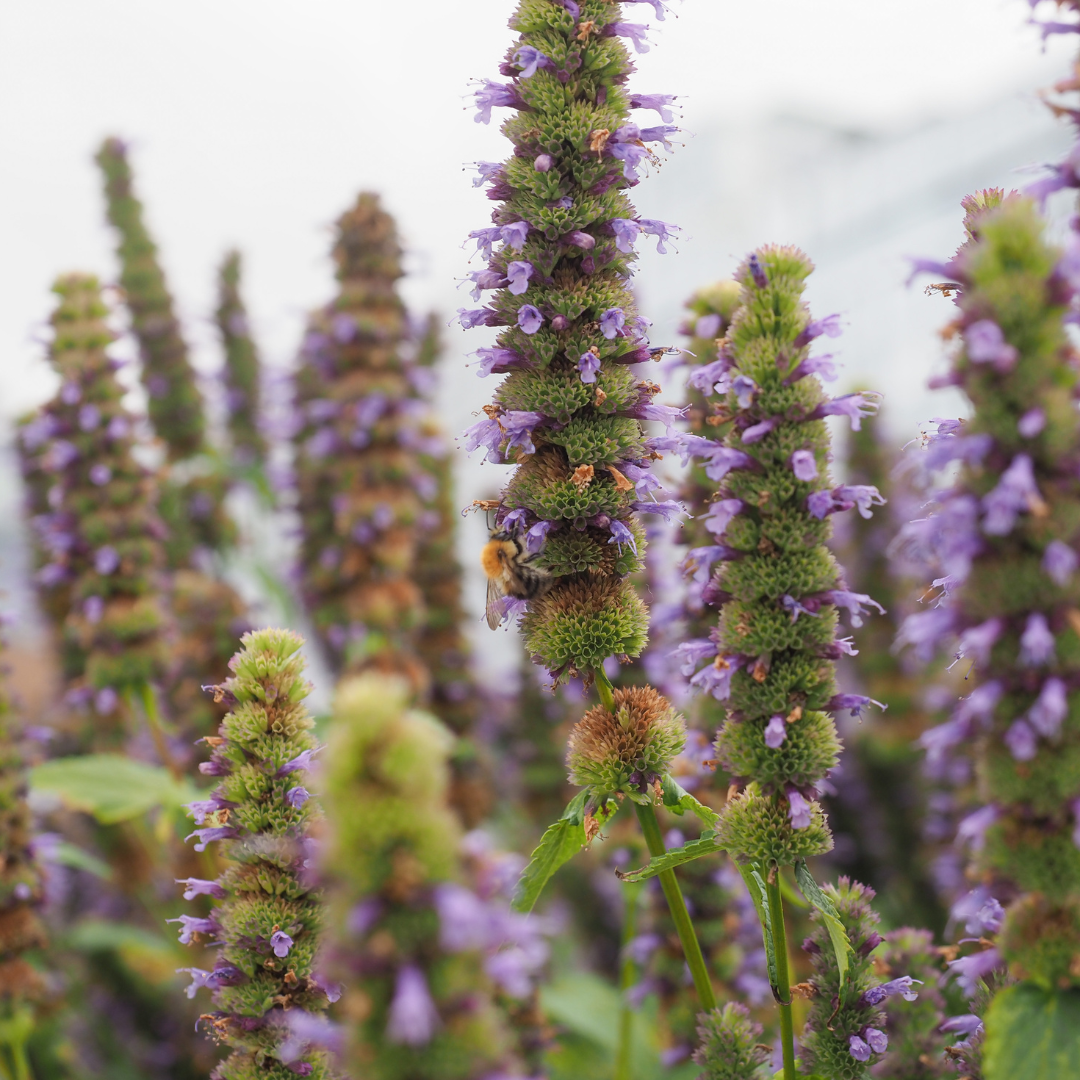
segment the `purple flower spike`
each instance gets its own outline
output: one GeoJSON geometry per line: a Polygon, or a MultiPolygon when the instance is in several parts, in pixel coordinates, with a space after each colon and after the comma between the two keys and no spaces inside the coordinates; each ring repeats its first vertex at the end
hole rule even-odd
{"type": "Polygon", "coordinates": [[[1020,662],[1022,666],[1038,667],[1049,663],[1055,657],[1055,640],[1044,615],[1037,612],[1029,615],[1020,639],[1020,662]]]}
{"type": "Polygon", "coordinates": [[[603,312],[598,320],[601,332],[605,338],[611,340],[620,334],[626,322],[625,314],[621,309],[613,308],[603,312]]]}
{"type": "Polygon", "coordinates": [[[1046,547],[1041,564],[1042,568],[1058,586],[1063,587],[1067,585],[1077,567],[1078,557],[1073,548],[1060,540],[1053,540],[1046,547]]]}
{"type": "Polygon", "coordinates": [[[511,294],[520,295],[527,291],[528,283],[534,272],[533,264],[525,260],[511,261],[507,266],[506,276],[509,281],[508,289],[511,294]]]}
{"type": "Polygon", "coordinates": [[[764,730],[764,739],[766,746],[772,749],[778,749],[786,739],[787,726],[783,714],[773,714],[764,730]]]}
{"type": "MultiPolygon", "coordinates": [[[[795,476],[799,481],[809,483],[818,477],[818,470],[815,456],[811,450],[797,450],[791,456],[789,463],[795,476]]],[[[823,514],[814,514],[814,516],[823,517],[823,514]]]]}
{"type": "Polygon", "coordinates": [[[968,358],[975,364],[992,363],[998,371],[1005,372],[1015,365],[1018,355],[1016,348],[1006,342],[999,326],[990,319],[982,319],[968,326],[964,334],[968,358]]]}
{"type": "Polygon", "coordinates": [[[578,362],[577,367],[580,373],[580,378],[582,383],[591,384],[597,381],[596,375],[600,368],[601,364],[600,357],[596,352],[589,350],[581,355],[578,362]]]}
{"type": "Polygon", "coordinates": [[[535,334],[543,324],[543,317],[540,311],[533,305],[523,305],[517,311],[517,323],[526,335],[535,334]]]}
{"type": "Polygon", "coordinates": [[[808,828],[811,823],[811,805],[795,788],[789,788],[786,792],[789,804],[789,816],[793,828],[797,830],[808,828]]]}
{"type": "Polygon", "coordinates": [[[399,969],[393,998],[390,1005],[386,1033],[391,1042],[413,1046],[421,1046],[429,1043],[440,1025],[439,1014],[433,1001],[423,972],[416,965],[408,964],[399,969]]]}
{"type": "Polygon", "coordinates": [[[748,268],[755,285],[758,289],[763,289],[767,287],[768,283],[768,278],[764,270],[761,266],[756,254],[751,254],[748,261],[748,268]]]}
{"type": "Polygon", "coordinates": [[[295,941],[287,934],[281,931],[276,931],[271,935],[270,944],[275,956],[279,958],[286,958],[295,941]]]}
{"type": "Polygon", "coordinates": [[[854,1034],[849,1037],[849,1052],[852,1058],[860,1062],[864,1062],[868,1061],[872,1053],[871,1049],[868,1043],[857,1034],[854,1034]]]}

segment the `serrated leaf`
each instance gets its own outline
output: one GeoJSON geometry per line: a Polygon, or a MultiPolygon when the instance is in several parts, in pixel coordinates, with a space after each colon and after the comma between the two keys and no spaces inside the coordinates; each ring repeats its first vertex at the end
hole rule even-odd
{"type": "Polygon", "coordinates": [[[986,1034],[983,1056],[983,1072],[986,1080],[1060,1080],[1077,1075],[1080,1061],[1080,990],[1048,991],[1030,982],[1022,982],[1002,990],[996,994],[984,1019],[986,1034]]]}
{"type": "MultiPolygon", "coordinates": [[[[557,870],[586,845],[585,818],[585,807],[591,792],[586,788],[572,799],[560,819],[547,828],[519,879],[511,906],[513,910],[524,913],[531,911],[547,883],[557,870]]],[[[601,825],[612,817],[617,809],[617,804],[608,801],[594,816],[601,825]]]]}
{"type": "Polygon", "coordinates": [[[31,791],[51,793],[59,796],[67,808],[92,814],[101,824],[115,824],[141,815],[158,806],[173,809],[199,798],[200,790],[188,782],[175,780],[166,769],[112,754],[95,754],[48,761],[32,769],[29,775],[31,791]]]}
{"type": "Polygon", "coordinates": [[[719,819],[719,815],[710,808],[704,805],[677,783],[671,775],[665,775],[662,781],[662,794],[664,806],[672,812],[681,815],[688,811],[694,814],[707,826],[711,828],[715,827],[719,819]]]}
{"type": "Polygon", "coordinates": [[[681,864],[721,851],[715,841],[715,835],[712,830],[707,830],[698,838],[678,848],[673,849],[653,858],[643,867],[626,873],[616,870],[617,877],[624,882],[630,883],[644,881],[681,864]]]}
{"type": "Polygon", "coordinates": [[[795,863],[795,874],[800,890],[807,901],[821,913],[836,955],[840,987],[844,985],[848,964],[848,954],[852,949],[849,939],[832,902],[822,891],[807,868],[805,861],[801,860],[795,863]]]}
{"type": "Polygon", "coordinates": [[[741,873],[753,900],[761,923],[767,962],[767,971],[771,987],[775,989],[779,984],[778,969],[770,908],[768,902],[766,882],[757,865],[752,863],[745,868],[739,867],[741,873]]]}

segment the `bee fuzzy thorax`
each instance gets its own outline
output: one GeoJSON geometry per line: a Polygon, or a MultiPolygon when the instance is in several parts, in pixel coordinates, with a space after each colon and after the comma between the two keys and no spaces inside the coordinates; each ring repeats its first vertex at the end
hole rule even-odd
{"type": "Polygon", "coordinates": [[[483,546],[480,557],[481,565],[488,579],[496,579],[503,578],[507,572],[508,564],[518,559],[522,552],[521,545],[515,540],[494,537],[483,546]]]}

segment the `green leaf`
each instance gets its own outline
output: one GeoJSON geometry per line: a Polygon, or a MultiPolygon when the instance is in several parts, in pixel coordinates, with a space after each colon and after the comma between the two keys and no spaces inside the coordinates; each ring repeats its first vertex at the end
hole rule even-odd
{"type": "Polygon", "coordinates": [[[30,784],[33,791],[57,794],[68,808],[92,814],[101,824],[115,824],[141,815],[158,806],[174,809],[199,798],[200,790],[188,782],[175,780],[166,769],[117,755],[96,754],[47,761],[30,771],[30,784]]]}
{"type": "Polygon", "coordinates": [[[757,864],[751,863],[745,869],[740,865],[740,870],[753,900],[762,926],[763,942],[766,953],[768,975],[774,994],[779,983],[777,962],[773,930],[765,880],[757,864]]]}
{"type": "MultiPolygon", "coordinates": [[[[558,821],[548,827],[533,853],[518,882],[512,904],[513,910],[525,913],[531,911],[547,883],[557,870],[586,845],[585,807],[592,792],[585,788],[573,798],[558,821]]],[[[612,817],[619,807],[610,800],[593,815],[601,825],[612,817]]]]}
{"type": "Polygon", "coordinates": [[[87,871],[104,880],[112,878],[112,870],[104,861],[81,848],[65,840],[60,840],[49,847],[49,855],[50,861],[76,869],[87,871]]]}
{"type": "Polygon", "coordinates": [[[844,985],[848,964],[848,953],[853,950],[845,930],[830,899],[824,894],[810,873],[804,860],[795,863],[795,873],[799,888],[806,900],[820,912],[826,925],[836,956],[840,986],[844,985]]]}
{"type": "Polygon", "coordinates": [[[707,826],[711,828],[715,826],[719,819],[719,815],[714,811],[700,802],[677,783],[670,775],[665,775],[662,781],[662,788],[663,804],[670,812],[681,815],[688,811],[694,814],[707,826]]]}
{"type": "Polygon", "coordinates": [[[1076,1075],[1080,1058],[1080,990],[1048,991],[1030,982],[1022,982],[1002,990],[996,994],[984,1019],[986,1034],[983,1058],[983,1070],[986,1080],[1062,1080],[1076,1075]]]}
{"type": "Polygon", "coordinates": [[[626,873],[616,870],[617,877],[622,881],[629,883],[644,881],[679,865],[717,852],[721,850],[716,844],[714,831],[708,830],[698,838],[680,847],[666,852],[662,855],[653,857],[644,867],[626,873]]]}

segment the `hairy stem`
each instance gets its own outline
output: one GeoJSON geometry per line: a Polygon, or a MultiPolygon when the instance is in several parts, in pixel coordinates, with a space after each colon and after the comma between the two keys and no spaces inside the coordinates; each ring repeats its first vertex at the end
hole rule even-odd
{"type": "Polygon", "coordinates": [[[773,989],[778,1004],[783,1062],[783,1080],[796,1080],[794,1059],[793,1028],[790,982],[788,962],[786,932],[778,869],[774,866],[766,882],[766,888],[776,960],[777,984],[773,989]]]}
{"type": "Polygon", "coordinates": [[[615,714],[614,691],[613,686],[602,668],[598,668],[593,670],[598,694],[604,707],[613,715],[615,714]]]}
{"type": "MultiPolygon", "coordinates": [[[[677,880],[673,870],[667,870],[660,873],[658,877],[672,916],[703,1011],[710,1011],[716,1007],[715,997],[700,947],[677,880]]],[[[651,805],[645,806],[635,803],[635,808],[649,852],[654,857],[663,855],[666,850],[655,811],[651,805]]]]}
{"type": "Polygon", "coordinates": [[[633,1012],[626,997],[634,984],[637,972],[629,947],[636,934],[637,917],[641,888],[640,884],[632,883],[623,886],[624,908],[624,919],[621,938],[622,956],[620,975],[620,1004],[619,1031],[614,1080],[632,1080],[632,1058],[633,1012]]]}

